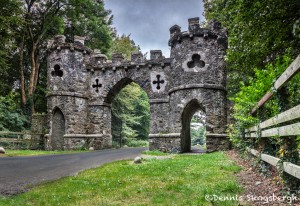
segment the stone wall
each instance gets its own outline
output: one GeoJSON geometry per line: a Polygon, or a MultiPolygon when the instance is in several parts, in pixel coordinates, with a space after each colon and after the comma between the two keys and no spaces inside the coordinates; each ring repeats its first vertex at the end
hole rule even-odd
{"type": "Polygon", "coordinates": [[[46,134],[47,132],[47,115],[45,114],[34,114],[32,115],[31,126],[32,124],[31,129],[31,133],[42,134],[46,134]]]}
{"type": "Polygon", "coordinates": [[[191,118],[198,109],[206,113],[208,122],[207,130],[212,134],[220,134],[215,140],[207,139],[208,151],[226,149],[225,143],[227,139],[224,135],[226,123],[226,74],[224,58],[227,41],[226,31],[220,27],[219,23],[214,21],[210,23],[208,28],[200,28],[199,18],[191,18],[189,22],[189,31],[181,33],[181,28],[177,25],[170,28],[170,40],[171,54],[170,58],[165,58],[160,50],[150,50],[150,60],[145,59],[141,53],[133,53],[130,61],[125,60],[122,54],[113,54],[111,61],[97,50],[92,51],[84,45],[82,38],[76,37],[74,43],[66,43],[64,36],[59,36],[48,43],[48,87],[49,91],[48,98],[48,115],[49,131],[47,149],[54,149],[55,142],[61,142],[62,149],[71,149],[81,147],[93,147],[97,149],[109,148],[112,144],[111,129],[111,103],[120,90],[130,83],[135,82],[147,93],[150,103],[150,128],[149,141],[151,150],[157,149],[165,151],[188,151],[190,147],[189,127],[191,118]],[[54,128],[53,116],[57,109],[63,113],[65,129],[54,128]],[[59,137],[54,137],[53,131],[57,133],[59,137]],[[65,131],[58,132],[57,129],[65,131]]]}
{"type": "Polygon", "coordinates": [[[30,139],[36,141],[40,141],[36,143],[31,145],[30,146],[31,149],[40,149],[44,148],[45,143],[44,140],[44,135],[47,134],[47,126],[48,124],[47,119],[47,115],[45,114],[34,114],[32,115],[31,124],[31,132],[30,139]]]}

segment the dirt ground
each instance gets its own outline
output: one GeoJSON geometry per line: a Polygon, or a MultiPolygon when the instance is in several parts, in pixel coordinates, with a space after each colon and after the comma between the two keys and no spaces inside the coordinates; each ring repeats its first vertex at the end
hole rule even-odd
{"type": "Polygon", "coordinates": [[[271,175],[268,177],[261,175],[258,170],[254,165],[254,159],[252,160],[246,159],[242,159],[238,153],[233,150],[231,150],[225,153],[233,160],[242,168],[241,172],[237,173],[237,176],[239,181],[245,189],[241,197],[240,205],[248,205],[259,206],[263,205],[272,206],[283,206],[287,205],[300,206],[300,197],[293,196],[285,201],[282,200],[286,195],[282,194],[283,189],[283,185],[274,167],[274,171],[270,172],[271,175]]]}

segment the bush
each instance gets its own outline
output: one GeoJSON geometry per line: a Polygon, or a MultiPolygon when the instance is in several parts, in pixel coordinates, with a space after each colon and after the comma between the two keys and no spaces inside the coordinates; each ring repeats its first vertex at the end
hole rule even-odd
{"type": "Polygon", "coordinates": [[[129,147],[147,147],[149,144],[150,143],[146,140],[130,139],[126,139],[125,144],[129,147]]]}
{"type": "MultiPolygon", "coordinates": [[[[279,104],[278,99],[274,98],[269,100],[260,110],[263,111],[258,113],[258,117],[254,117],[250,115],[250,111],[263,96],[263,95],[273,87],[274,82],[285,70],[288,67],[292,60],[289,54],[287,54],[277,59],[275,64],[270,63],[263,69],[255,69],[255,76],[251,78],[248,85],[245,85],[242,81],[240,84],[240,90],[234,97],[229,100],[234,100],[234,113],[235,123],[233,127],[232,124],[228,130],[228,132],[231,140],[235,147],[244,147],[248,144],[241,139],[240,138],[244,135],[242,134],[245,129],[257,124],[259,121],[263,121],[278,114],[281,108],[279,104]]],[[[295,88],[300,84],[292,84],[288,90],[295,90],[295,88]]],[[[297,95],[299,93],[293,92],[297,95]]]]}
{"type": "Polygon", "coordinates": [[[17,99],[17,94],[13,92],[10,93],[10,94],[4,97],[0,97],[0,131],[12,131],[16,132],[24,130],[28,128],[30,124],[29,125],[28,117],[22,114],[22,113],[19,107],[17,99]]]}

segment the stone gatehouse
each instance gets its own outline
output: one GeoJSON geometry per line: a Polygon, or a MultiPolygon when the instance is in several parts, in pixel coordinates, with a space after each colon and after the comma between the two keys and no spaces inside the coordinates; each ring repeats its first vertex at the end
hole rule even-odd
{"type": "Polygon", "coordinates": [[[191,150],[190,129],[191,117],[200,109],[206,114],[207,128],[206,142],[208,151],[228,149],[229,143],[225,134],[225,129],[227,116],[226,111],[226,73],[224,59],[227,42],[226,30],[221,28],[220,24],[215,21],[210,22],[207,28],[200,28],[199,18],[192,18],[188,20],[189,26],[187,31],[182,32],[180,26],[175,25],[170,28],[170,36],[169,45],[171,49],[170,58],[165,58],[160,50],[150,50],[150,60],[145,59],[142,53],[133,53],[130,61],[126,61],[122,54],[113,54],[111,61],[97,50],[92,51],[84,45],[84,38],[76,36],[73,43],[65,43],[65,36],[59,36],[48,42],[48,88],[49,92],[47,96],[49,134],[46,135],[46,149],[71,149],[83,146],[99,149],[112,147],[111,116],[111,105],[114,98],[119,91],[131,82],[138,84],[148,95],[150,103],[150,125],[149,144],[150,150],[178,151],[185,152],[191,150]]]}

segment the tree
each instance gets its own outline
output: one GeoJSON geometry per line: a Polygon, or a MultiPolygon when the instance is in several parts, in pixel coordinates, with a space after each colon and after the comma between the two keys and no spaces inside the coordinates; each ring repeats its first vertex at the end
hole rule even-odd
{"type": "Polygon", "coordinates": [[[228,30],[228,40],[229,46],[226,57],[229,74],[229,94],[232,95],[238,91],[239,84],[235,84],[241,81],[247,82],[249,77],[254,76],[254,68],[264,68],[267,63],[274,62],[276,58],[283,55],[290,49],[294,58],[300,51],[300,39],[293,35],[293,26],[296,31],[298,27],[294,26],[300,15],[300,1],[290,0],[276,0],[272,1],[250,0],[243,0],[239,1],[233,0],[204,0],[205,14],[207,20],[216,19],[222,23],[228,30]]]}
{"type": "Polygon", "coordinates": [[[21,28],[19,42],[20,82],[20,89],[22,100],[22,104],[25,105],[29,96],[30,103],[34,108],[34,104],[39,93],[45,96],[46,93],[42,94],[43,88],[36,92],[39,82],[40,75],[47,73],[41,71],[42,69],[46,70],[46,43],[48,39],[52,38],[57,34],[65,34],[69,39],[67,40],[72,42],[74,35],[86,36],[87,40],[87,45],[93,48],[101,48],[102,52],[107,52],[111,43],[113,29],[111,27],[112,16],[110,15],[110,11],[104,10],[104,4],[102,1],[92,0],[53,0],[49,1],[41,0],[27,0],[22,3],[24,23],[21,28]]]}
{"type": "Polygon", "coordinates": [[[109,54],[111,55],[114,53],[121,53],[124,55],[125,59],[130,60],[131,56],[131,53],[136,52],[140,50],[139,46],[136,46],[134,41],[131,39],[130,38],[130,34],[128,35],[123,34],[120,38],[120,36],[116,36],[113,41],[112,47],[110,49],[109,54]]]}
{"type": "Polygon", "coordinates": [[[64,19],[63,17],[64,25],[64,34],[67,38],[67,40],[72,41],[75,35],[83,36],[86,37],[86,45],[93,49],[100,49],[102,53],[107,54],[112,44],[112,39],[115,34],[115,30],[111,27],[113,18],[113,15],[111,15],[111,11],[104,8],[104,4],[102,0],[69,0],[64,9],[64,19]]]}
{"type": "Polygon", "coordinates": [[[1,41],[0,50],[0,94],[6,95],[10,92],[12,87],[14,86],[12,82],[14,82],[18,79],[17,75],[13,69],[12,65],[14,54],[16,50],[17,44],[16,40],[16,36],[18,36],[20,25],[22,25],[22,19],[20,15],[21,13],[20,2],[17,0],[0,0],[0,43],[1,41]]]}
{"type": "Polygon", "coordinates": [[[148,97],[146,93],[135,83],[131,83],[121,90],[118,94],[113,101],[112,106],[112,121],[113,139],[117,142],[121,135],[123,139],[147,139],[149,132],[149,127],[150,109],[148,97]]]}

